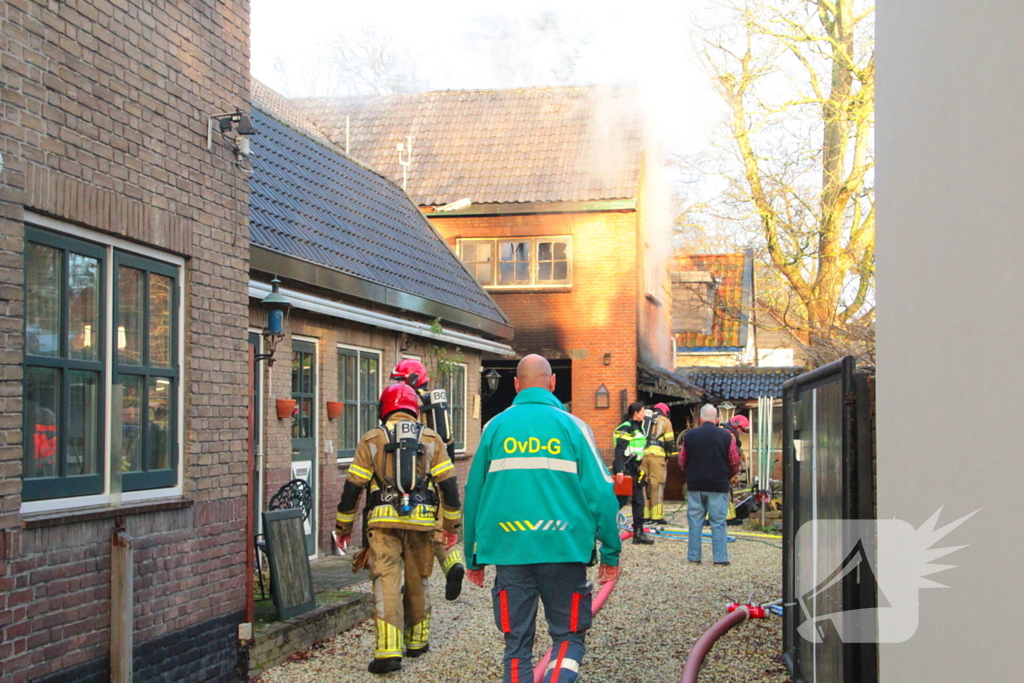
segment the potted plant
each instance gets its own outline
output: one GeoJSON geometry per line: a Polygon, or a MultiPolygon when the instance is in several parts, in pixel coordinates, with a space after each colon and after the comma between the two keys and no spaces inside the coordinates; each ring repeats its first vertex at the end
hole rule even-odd
{"type": "Polygon", "coordinates": [[[278,419],[286,419],[292,417],[297,403],[296,399],[277,399],[276,406],[278,419]]]}
{"type": "Polygon", "coordinates": [[[331,420],[335,420],[340,417],[344,409],[345,403],[338,401],[328,401],[326,402],[328,417],[331,420]]]}

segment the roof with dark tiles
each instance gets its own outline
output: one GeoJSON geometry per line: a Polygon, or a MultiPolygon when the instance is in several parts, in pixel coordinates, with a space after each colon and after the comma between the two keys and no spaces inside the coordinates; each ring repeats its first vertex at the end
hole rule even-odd
{"type": "Polygon", "coordinates": [[[402,189],[369,168],[346,156],[284,99],[258,82],[253,83],[252,121],[257,132],[252,138],[250,193],[250,234],[251,244],[475,314],[492,321],[509,324],[504,314],[466,269],[402,189]]]}
{"type": "Polygon", "coordinates": [[[692,367],[690,368],[677,368],[676,372],[705,391],[719,396],[724,400],[752,400],[762,397],[781,398],[784,382],[804,372],[803,368],[731,367],[692,367]]]}
{"type": "Polygon", "coordinates": [[[520,89],[447,91],[367,97],[293,99],[289,104],[315,123],[320,132],[342,148],[346,142],[346,120],[348,116],[351,154],[401,184],[403,175],[396,146],[413,136],[412,164],[408,168],[407,192],[419,206],[437,206],[467,197],[474,203],[574,202],[637,198],[644,138],[637,90],[630,88],[542,87],[520,89]]]}

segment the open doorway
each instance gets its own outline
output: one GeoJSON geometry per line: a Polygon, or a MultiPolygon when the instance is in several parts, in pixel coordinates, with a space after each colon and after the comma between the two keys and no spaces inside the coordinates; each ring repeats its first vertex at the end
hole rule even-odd
{"type": "MultiPolygon", "coordinates": [[[[482,396],[481,417],[484,425],[496,415],[511,406],[516,394],[513,381],[515,376],[518,360],[500,360],[496,361],[483,361],[482,366],[482,371],[485,375],[492,369],[499,373],[499,380],[496,389],[493,393],[488,393],[486,379],[482,380],[482,396]]],[[[553,360],[549,362],[557,378],[556,381],[555,396],[571,410],[572,394],[572,360],[553,360]]]]}

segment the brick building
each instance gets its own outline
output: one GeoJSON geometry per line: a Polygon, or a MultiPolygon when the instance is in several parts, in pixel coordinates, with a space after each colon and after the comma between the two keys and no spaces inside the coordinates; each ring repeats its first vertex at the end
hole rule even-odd
{"type": "MultiPolygon", "coordinates": [[[[669,229],[668,193],[660,172],[660,159],[639,115],[635,90],[582,87],[549,87],[498,91],[453,91],[366,98],[293,100],[326,136],[406,189],[515,326],[515,354],[540,353],[550,359],[558,377],[556,395],[593,428],[609,458],[612,432],[630,400],[694,402],[701,393],[670,371],[673,348],[670,332],[669,229]]],[[[484,401],[485,420],[509,405],[514,395],[512,380],[516,361],[484,354],[483,368],[500,374],[499,388],[484,401]]]]}
{"type": "Polygon", "coordinates": [[[332,552],[331,533],[347,467],[361,435],[377,425],[377,400],[395,363],[404,358],[417,358],[428,368],[431,388],[445,388],[450,402],[460,480],[465,482],[466,470],[481,431],[481,355],[486,352],[500,356],[513,354],[505,341],[513,335],[506,316],[470,274],[406,194],[395,184],[344,154],[284,99],[258,82],[253,85],[253,122],[258,131],[252,140],[250,303],[250,341],[254,355],[267,352],[260,333],[268,323],[262,302],[275,276],[282,281],[281,291],[292,305],[272,366],[257,365],[254,473],[261,491],[257,516],[280,486],[298,477],[312,485],[314,514],[306,530],[309,555],[332,552]],[[295,414],[279,419],[277,401],[295,401],[295,414]],[[342,404],[340,416],[330,417],[328,403],[342,404]]]}
{"type": "Polygon", "coordinates": [[[135,680],[216,681],[237,678],[239,624],[245,621],[246,341],[248,269],[248,180],[219,138],[207,149],[209,116],[248,108],[248,2],[23,2],[6,2],[0,10],[2,106],[0,192],[0,652],[0,679],[7,681],[104,681],[133,664],[135,680]],[[112,556],[112,537],[118,528],[131,540],[132,550],[112,556]]]}

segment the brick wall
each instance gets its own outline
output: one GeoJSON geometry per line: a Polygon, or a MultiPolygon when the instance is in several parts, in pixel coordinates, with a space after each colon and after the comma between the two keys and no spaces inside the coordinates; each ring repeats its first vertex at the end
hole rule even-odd
{"type": "MultiPolygon", "coordinates": [[[[23,267],[25,213],[30,211],[185,256],[184,403],[185,428],[183,446],[185,506],[159,512],[126,506],[127,529],[136,537],[135,647],[215,622],[232,635],[245,607],[246,362],[245,358],[246,284],[248,278],[247,179],[222,143],[206,150],[207,116],[247,106],[249,2],[200,0],[173,4],[128,0],[81,2],[14,0],[0,5],[0,109],[0,147],[6,163],[0,178],[0,442],[0,676],[5,681],[76,678],[63,669],[104,671],[108,651],[110,518],[66,513],[53,526],[21,515],[23,267]]],[[[185,666],[178,671],[171,659],[137,672],[136,681],[171,674],[174,680],[218,680],[227,676],[222,660],[236,657],[235,638],[209,637],[222,661],[198,673],[187,645],[167,654],[185,666]]]]}
{"type": "Polygon", "coordinates": [[[605,455],[610,459],[613,448],[612,433],[620,421],[619,391],[625,389],[631,402],[637,395],[638,276],[637,271],[637,214],[632,211],[604,212],[471,217],[431,217],[432,221],[454,249],[458,238],[484,237],[573,235],[572,287],[560,291],[520,290],[513,292],[491,289],[490,294],[506,314],[516,330],[512,345],[518,354],[539,353],[550,359],[572,359],[572,412],[590,424],[605,455]],[[610,393],[610,409],[595,409],[595,394],[603,383],[610,393]],[[604,364],[604,354],[611,354],[609,366],[604,364]]]}
{"type": "MultiPolygon", "coordinates": [[[[376,351],[381,354],[380,374],[382,386],[387,386],[389,373],[404,354],[419,356],[431,375],[430,387],[438,387],[434,343],[430,340],[380,328],[300,311],[292,311],[288,322],[289,334],[316,340],[319,395],[317,421],[319,452],[317,465],[319,479],[318,548],[323,554],[334,552],[330,533],[334,528],[336,512],[348,467],[338,465],[335,451],[338,447],[338,421],[328,420],[325,402],[338,397],[338,366],[337,347],[341,345],[376,351]],[[401,351],[405,342],[412,343],[407,350],[401,351]],[[326,440],[333,442],[329,451],[326,440]]],[[[291,397],[291,337],[279,343],[276,355],[278,362],[264,374],[265,387],[264,442],[265,475],[264,510],[274,492],[291,478],[291,420],[277,420],[275,399],[291,397]]],[[[481,421],[473,416],[474,401],[480,390],[481,352],[461,347],[462,362],[466,364],[467,397],[466,454],[473,454],[479,441],[481,421]]],[[[262,325],[261,311],[253,309],[252,326],[262,325]]],[[[358,546],[362,526],[357,522],[355,538],[358,546]]],[[[441,347],[454,354],[455,348],[441,347]]]]}

